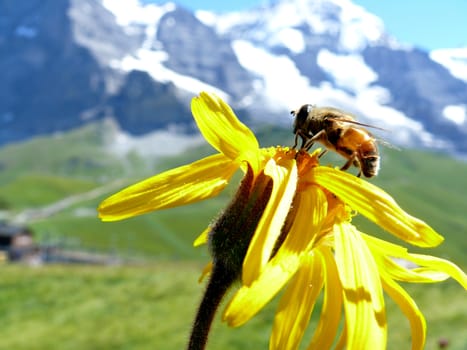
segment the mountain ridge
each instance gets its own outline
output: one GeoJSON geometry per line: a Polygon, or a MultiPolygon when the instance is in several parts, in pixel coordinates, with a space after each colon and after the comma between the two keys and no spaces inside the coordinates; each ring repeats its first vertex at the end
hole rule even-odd
{"type": "Polygon", "coordinates": [[[292,1],[278,1],[251,11],[220,15],[204,12],[192,12],[172,3],[143,5],[135,0],[67,0],[58,5],[53,0],[33,1],[23,4],[7,0],[0,7],[4,19],[0,24],[0,71],[6,72],[2,89],[0,85],[0,144],[26,139],[33,136],[67,130],[94,120],[112,117],[130,134],[139,135],[176,125],[189,132],[194,130],[188,101],[201,90],[214,91],[229,102],[242,119],[258,123],[292,124],[287,112],[304,103],[335,106],[356,114],[365,122],[376,124],[391,131],[386,138],[395,144],[428,148],[463,154],[467,153],[467,83],[431,57],[429,52],[402,45],[385,32],[382,20],[348,0],[292,1]]]}

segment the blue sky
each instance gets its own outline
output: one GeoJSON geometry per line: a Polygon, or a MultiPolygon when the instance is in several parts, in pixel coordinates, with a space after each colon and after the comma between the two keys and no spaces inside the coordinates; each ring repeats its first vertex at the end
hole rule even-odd
{"type": "MultiPolygon", "coordinates": [[[[467,46],[467,0],[354,0],[353,2],[362,6],[383,19],[387,31],[394,36],[401,42],[411,44],[426,49],[447,48],[467,46]]],[[[265,0],[239,0],[233,1],[211,0],[175,0],[173,1],[191,9],[204,9],[219,12],[237,10],[245,10],[265,2],[265,0]]],[[[160,0],[156,2],[166,2],[160,0]]]]}

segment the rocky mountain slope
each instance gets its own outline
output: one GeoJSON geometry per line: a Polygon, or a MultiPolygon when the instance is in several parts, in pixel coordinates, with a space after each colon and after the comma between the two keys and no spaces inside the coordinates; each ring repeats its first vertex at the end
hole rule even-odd
{"type": "Polygon", "coordinates": [[[26,139],[35,135],[67,130],[92,120],[113,117],[124,131],[136,136],[175,125],[177,130],[190,131],[193,125],[189,110],[189,99],[201,90],[215,91],[230,102],[242,118],[248,118],[251,123],[276,123],[290,128],[291,120],[287,112],[304,103],[335,106],[352,112],[365,122],[389,129],[380,136],[396,144],[434,148],[463,154],[467,153],[467,77],[462,74],[463,63],[456,59],[457,68],[444,56],[401,44],[385,32],[384,24],[380,19],[348,0],[281,1],[246,12],[230,13],[221,15],[205,12],[193,13],[172,3],[142,5],[136,0],[32,0],[25,2],[7,0],[0,2],[0,70],[2,77],[0,88],[0,144],[26,139]]]}

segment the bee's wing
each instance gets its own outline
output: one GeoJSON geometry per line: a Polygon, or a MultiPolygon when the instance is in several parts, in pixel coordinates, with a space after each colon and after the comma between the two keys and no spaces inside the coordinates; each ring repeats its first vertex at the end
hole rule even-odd
{"type": "Polygon", "coordinates": [[[393,150],[401,151],[401,149],[397,146],[391,143],[390,142],[378,137],[375,138],[375,139],[377,143],[382,145],[388,148],[395,149],[393,150]]]}
{"type": "MultiPolygon", "coordinates": [[[[348,123],[357,125],[371,128],[381,130],[387,132],[389,132],[389,130],[372,125],[367,124],[359,122],[355,120],[342,117],[329,117],[328,119],[338,122],[348,123]]],[[[372,135],[375,139],[377,143],[381,144],[386,147],[401,151],[400,150],[400,148],[389,142],[379,137],[372,135]]]]}
{"type": "Polygon", "coordinates": [[[361,126],[367,127],[384,131],[388,131],[386,129],[382,128],[376,126],[363,123],[357,121],[352,119],[342,118],[344,117],[329,117],[326,119],[331,120],[338,122],[349,123],[361,126]]]}

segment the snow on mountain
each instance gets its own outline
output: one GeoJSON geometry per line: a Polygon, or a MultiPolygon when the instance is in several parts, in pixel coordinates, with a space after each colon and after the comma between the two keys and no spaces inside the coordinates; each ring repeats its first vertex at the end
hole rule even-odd
{"type": "Polygon", "coordinates": [[[258,8],[246,13],[242,12],[230,13],[218,16],[205,11],[197,13],[198,18],[206,24],[215,27],[219,34],[233,39],[232,45],[240,63],[257,77],[254,84],[254,92],[243,100],[254,112],[252,116],[270,122],[274,117],[269,113],[264,113],[257,107],[259,102],[268,106],[269,111],[276,112],[276,121],[283,124],[287,122],[286,118],[281,117],[285,112],[305,103],[337,106],[361,116],[363,120],[396,131],[387,136],[393,142],[406,145],[423,144],[430,147],[451,147],[448,140],[441,141],[425,128],[422,122],[414,120],[399,110],[389,105],[392,99],[391,90],[378,84],[378,73],[366,62],[362,52],[366,47],[384,45],[394,50],[409,50],[385,33],[383,21],[349,0],[327,0],[315,1],[297,0],[295,1],[279,1],[271,5],[258,8]],[[312,74],[309,69],[304,69],[304,56],[308,56],[318,74],[312,74]]]}
{"type": "MultiPolygon", "coordinates": [[[[218,32],[222,35],[226,35],[234,26],[254,24],[257,20],[258,16],[254,11],[246,13],[244,12],[236,12],[225,14],[220,16],[208,11],[196,11],[195,14],[200,21],[209,26],[215,27],[218,32]]],[[[281,26],[276,23],[277,28],[273,29],[274,33],[267,39],[271,45],[282,45],[288,48],[292,52],[297,54],[304,51],[305,47],[305,39],[301,31],[290,27],[290,25],[285,24],[281,26]]],[[[258,33],[258,40],[265,40],[266,38],[260,33],[258,33]]]]}
{"type": "MultiPolygon", "coordinates": [[[[448,146],[446,142],[439,141],[431,134],[425,130],[422,124],[409,118],[399,111],[379,103],[388,99],[389,92],[383,88],[375,86],[357,90],[359,94],[355,97],[343,90],[334,88],[330,83],[324,82],[317,86],[312,86],[308,78],[302,75],[292,61],[286,56],[277,56],[254,46],[249,42],[237,40],[232,43],[241,64],[256,75],[263,78],[256,81],[255,88],[262,93],[244,99],[244,103],[250,103],[251,107],[266,104],[271,112],[277,112],[276,118],[270,113],[254,113],[253,117],[266,122],[274,122],[284,125],[291,120],[283,117],[286,115],[285,109],[289,110],[294,109],[307,102],[315,103],[319,105],[339,106],[344,109],[362,117],[363,120],[387,129],[397,131],[393,133],[382,135],[385,139],[390,139],[394,143],[414,146],[421,142],[426,146],[440,148],[448,146]],[[313,96],[312,102],[309,97],[313,96]]],[[[364,65],[363,70],[368,69],[364,65]]]]}
{"type": "Polygon", "coordinates": [[[467,47],[463,48],[447,49],[440,49],[434,50],[430,52],[430,58],[435,61],[444,66],[450,71],[453,76],[466,82],[467,82],[467,47]]]}
{"type": "Polygon", "coordinates": [[[130,28],[137,24],[151,26],[147,30],[151,32],[154,32],[158,22],[163,15],[168,12],[174,10],[175,4],[169,2],[163,5],[149,4],[143,4],[136,0],[102,0],[102,5],[114,15],[117,23],[122,26],[127,28],[130,34],[134,32],[130,28]]]}
{"type": "Polygon", "coordinates": [[[376,16],[368,12],[362,7],[352,3],[350,0],[334,0],[336,5],[340,7],[339,17],[341,26],[340,31],[340,44],[346,51],[360,51],[369,43],[375,43],[382,39],[384,35],[384,25],[382,20],[376,16]]]}
{"type": "MultiPolygon", "coordinates": [[[[353,3],[349,0],[321,0],[315,1],[301,0],[293,1],[278,1],[272,4],[257,8],[247,12],[236,12],[224,14],[216,17],[204,11],[197,13],[199,19],[210,25],[214,25],[219,33],[225,35],[235,30],[256,26],[257,30],[251,39],[263,42],[272,47],[276,43],[282,43],[287,46],[290,39],[294,44],[293,52],[298,53],[295,44],[306,41],[300,28],[305,26],[310,28],[312,32],[318,35],[338,36],[338,45],[342,50],[351,51],[359,51],[370,43],[376,43],[382,40],[386,40],[383,23],[381,19],[367,11],[362,7],[353,3]]],[[[240,30],[239,35],[244,34],[240,30]]]]}
{"type": "Polygon", "coordinates": [[[467,149],[467,136],[465,128],[459,128],[460,113],[458,106],[467,99],[467,85],[453,78],[433,62],[426,53],[399,42],[385,31],[383,20],[348,0],[320,0],[316,1],[298,0],[290,1],[280,0],[247,12],[237,12],[218,15],[204,11],[195,14],[204,23],[213,27],[222,36],[230,39],[241,64],[255,76],[254,90],[243,102],[249,102],[253,117],[269,121],[275,117],[258,107],[259,100],[276,113],[276,121],[284,123],[286,119],[279,116],[305,102],[320,105],[330,105],[350,111],[365,121],[391,130],[388,137],[392,142],[407,145],[423,145],[429,147],[448,149],[467,149]]]}
{"type": "MultiPolygon", "coordinates": [[[[287,109],[292,105],[295,105],[305,100],[305,96],[311,87],[309,80],[301,74],[291,59],[284,55],[275,55],[264,49],[254,46],[251,42],[240,40],[234,40],[232,45],[241,65],[258,77],[254,82],[255,94],[255,98],[249,99],[250,104],[259,104],[257,97],[261,96],[263,104],[267,105],[270,110],[280,113],[287,109]],[[294,88],[286,88],[287,85],[294,88]]],[[[245,99],[243,103],[248,103],[245,99]]]]}
{"type": "Polygon", "coordinates": [[[326,49],[321,49],[317,56],[317,63],[325,72],[331,76],[337,86],[345,90],[357,93],[367,88],[371,84],[377,81],[378,76],[376,72],[364,62],[364,60],[360,54],[336,54],[326,49]]]}
{"type": "MultiPolygon", "coordinates": [[[[228,95],[221,90],[194,77],[178,73],[175,71],[167,68],[165,64],[170,58],[167,52],[163,49],[163,45],[157,38],[157,31],[162,17],[176,10],[176,4],[169,2],[161,5],[151,4],[142,4],[137,0],[102,0],[102,4],[114,15],[117,23],[124,28],[125,32],[131,35],[141,34],[143,38],[141,45],[135,52],[130,53],[119,59],[115,59],[110,62],[112,68],[121,70],[125,72],[129,72],[133,70],[145,71],[155,80],[164,83],[173,83],[180,89],[191,95],[203,90],[207,90],[215,92],[228,100],[228,95]]],[[[175,27],[176,23],[174,19],[171,24],[175,27]]]]}
{"type": "Polygon", "coordinates": [[[153,157],[174,155],[179,154],[191,148],[202,145],[206,142],[201,135],[187,135],[175,129],[166,129],[153,131],[141,136],[134,136],[127,132],[121,131],[115,133],[106,145],[108,152],[121,157],[126,157],[130,153],[135,152],[140,155],[149,159],[153,157]],[[162,147],[159,145],[170,145],[170,147],[162,147]]]}
{"type": "Polygon", "coordinates": [[[123,130],[121,150],[138,143],[130,136],[146,134],[158,129],[166,130],[169,125],[192,125],[187,101],[201,90],[214,91],[231,103],[240,116],[261,123],[277,123],[290,128],[292,121],[288,112],[305,103],[334,106],[355,114],[364,122],[388,129],[382,137],[396,144],[433,147],[467,153],[466,103],[467,99],[467,55],[464,50],[438,50],[428,53],[400,43],[386,32],[382,20],[349,0],[277,0],[249,11],[235,12],[220,15],[205,11],[191,12],[171,2],[160,4],[143,4],[137,0],[31,0],[23,6],[10,6],[0,22],[0,51],[9,55],[0,55],[0,71],[5,72],[0,90],[0,143],[77,126],[87,121],[111,116],[117,120],[123,130]],[[54,81],[47,89],[43,89],[43,81],[54,81]],[[18,91],[23,94],[19,98],[13,91],[18,91]],[[27,106],[21,101],[31,101],[27,106]]]}
{"type": "Polygon", "coordinates": [[[450,105],[446,106],[443,110],[443,116],[448,119],[452,121],[460,126],[465,125],[467,120],[467,104],[462,104],[464,105],[450,105]]]}
{"type": "Polygon", "coordinates": [[[172,83],[180,89],[191,95],[195,95],[204,90],[215,92],[224,99],[228,100],[229,96],[223,91],[211,85],[205,83],[198,79],[186,75],[180,74],[168,68],[163,63],[168,60],[168,54],[161,50],[143,49],[138,50],[135,54],[126,56],[120,60],[115,60],[110,63],[112,67],[126,72],[130,72],[134,70],[145,71],[155,80],[164,83],[172,83]]]}

